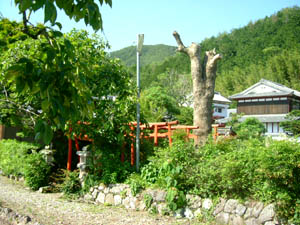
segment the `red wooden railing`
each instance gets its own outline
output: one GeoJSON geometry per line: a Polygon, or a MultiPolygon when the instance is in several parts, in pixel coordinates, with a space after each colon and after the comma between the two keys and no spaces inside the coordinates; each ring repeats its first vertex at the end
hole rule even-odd
{"type": "MultiPolygon", "coordinates": [[[[140,138],[151,139],[153,138],[153,142],[156,147],[158,145],[159,139],[164,138],[168,138],[169,146],[172,146],[172,135],[174,130],[184,130],[186,133],[186,139],[192,139],[197,140],[197,136],[189,131],[200,128],[198,126],[182,125],[178,125],[178,121],[172,121],[170,122],[158,122],[146,124],[140,124],[141,134],[140,138]],[[142,131],[150,131],[150,133],[142,131]]],[[[135,137],[135,131],[137,123],[132,121],[129,125],[131,131],[129,135],[131,137],[130,150],[130,160],[132,166],[135,162],[135,151],[134,147],[135,137]]],[[[75,133],[74,138],[76,150],[79,151],[79,147],[78,140],[82,140],[86,141],[93,142],[93,139],[91,139],[86,135],[81,134],[77,135],[75,133]]],[[[72,154],[72,140],[69,136],[68,147],[68,155],[67,170],[71,170],[72,154]]],[[[212,125],[213,131],[214,129],[213,136],[215,141],[219,135],[218,130],[219,125],[212,125]]],[[[121,153],[121,161],[124,162],[125,160],[125,143],[121,153]]],[[[72,133],[72,128],[70,128],[69,132],[72,133]]]]}

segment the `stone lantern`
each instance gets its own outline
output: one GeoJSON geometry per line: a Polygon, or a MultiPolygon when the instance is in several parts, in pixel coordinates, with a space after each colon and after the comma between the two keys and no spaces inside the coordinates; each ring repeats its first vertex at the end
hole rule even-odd
{"type": "Polygon", "coordinates": [[[88,152],[88,146],[84,146],[82,149],[82,151],[77,151],[76,154],[80,157],[80,161],[77,165],[80,171],[79,175],[80,181],[83,187],[84,183],[84,179],[87,175],[88,174],[87,167],[87,159],[90,154],[90,152],[88,152]]]}
{"type": "Polygon", "coordinates": [[[56,150],[50,149],[50,146],[46,146],[45,149],[41,150],[40,152],[42,155],[44,159],[48,165],[54,166],[54,157],[53,155],[55,151],[56,150]]]}

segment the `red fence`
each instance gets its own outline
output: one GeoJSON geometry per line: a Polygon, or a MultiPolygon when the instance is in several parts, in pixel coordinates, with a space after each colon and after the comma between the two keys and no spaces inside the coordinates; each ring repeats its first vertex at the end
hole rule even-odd
{"type": "MultiPolygon", "coordinates": [[[[153,142],[156,147],[158,145],[159,139],[164,138],[168,138],[169,146],[172,146],[172,136],[174,130],[184,130],[186,133],[186,139],[192,139],[196,140],[197,136],[189,131],[200,128],[198,126],[178,125],[178,121],[172,121],[170,122],[158,122],[146,124],[140,124],[141,134],[140,138],[151,139],[153,138],[153,142]],[[143,131],[150,131],[149,133],[143,131]]],[[[134,144],[136,136],[135,130],[137,125],[136,121],[129,124],[131,131],[129,135],[131,137],[130,150],[131,165],[134,165],[135,161],[135,153],[134,144]]],[[[93,142],[93,140],[86,135],[79,134],[81,135],[74,135],[75,146],[77,151],[80,151],[79,147],[78,140],[81,140],[93,142]]],[[[72,151],[72,140],[73,139],[69,138],[68,149],[68,158],[67,169],[71,171],[72,151]]],[[[211,125],[214,130],[213,135],[214,140],[216,140],[218,136],[223,135],[218,132],[219,125],[211,125]]],[[[124,162],[125,160],[124,150],[121,154],[121,161],[124,162]]],[[[70,128],[70,133],[72,131],[70,128]]]]}

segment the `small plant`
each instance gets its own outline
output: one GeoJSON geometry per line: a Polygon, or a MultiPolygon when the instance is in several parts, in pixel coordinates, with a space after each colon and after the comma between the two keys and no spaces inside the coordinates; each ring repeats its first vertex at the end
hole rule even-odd
{"type": "Polygon", "coordinates": [[[89,161],[88,164],[89,170],[89,174],[94,176],[94,178],[97,178],[98,182],[101,182],[107,184],[120,183],[124,182],[133,170],[133,168],[131,167],[129,162],[126,162],[120,163],[120,154],[115,152],[112,152],[111,149],[107,149],[103,147],[103,149],[95,148],[92,153],[93,155],[89,161]]]}
{"type": "Polygon", "coordinates": [[[120,192],[120,195],[122,199],[125,199],[127,194],[127,192],[128,191],[124,190],[120,192]]]}
{"type": "Polygon", "coordinates": [[[126,183],[130,185],[132,195],[136,196],[136,194],[138,194],[141,190],[145,188],[145,183],[139,174],[135,173],[132,173],[130,177],[126,180],[126,183]]]}
{"type": "Polygon", "coordinates": [[[82,188],[82,192],[85,193],[87,193],[90,189],[92,187],[97,186],[95,185],[99,184],[99,180],[100,180],[99,176],[97,176],[93,174],[89,174],[84,178],[84,182],[83,182],[84,184],[82,188]]]}
{"type": "Polygon", "coordinates": [[[34,154],[29,155],[24,166],[24,172],[25,182],[31,189],[36,190],[43,186],[47,186],[49,182],[49,178],[51,170],[51,166],[46,163],[42,155],[41,155],[37,153],[32,153],[34,154]]]}
{"type": "Polygon", "coordinates": [[[153,201],[153,197],[149,194],[145,194],[144,197],[144,202],[146,206],[147,210],[148,209],[151,207],[153,201]]]}
{"type": "Polygon", "coordinates": [[[64,181],[61,185],[61,191],[66,195],[79,194],[80,190],[81,190],[81,186],[79,178],[79,172],[76,170],[72,172],[68,171],[64,171],[65,173],[65,177],[64,181]]]}
{"type": "Polygon", "coordinates": [[[167,192],[166,199],[165,198],[168,207],[171,211],[175,211],[180,208],[183,208],[186,204],[186,197],[183,191],[179,191],[179,190],[173,187],[174,188],[169,188],[167,192]]]}
{"type": "Polygon", "coordinates": [[[149,211],[151,214],[156,214],[154,215],[158,214],[158,210],[157,207],[152,205],[149,211]]]}

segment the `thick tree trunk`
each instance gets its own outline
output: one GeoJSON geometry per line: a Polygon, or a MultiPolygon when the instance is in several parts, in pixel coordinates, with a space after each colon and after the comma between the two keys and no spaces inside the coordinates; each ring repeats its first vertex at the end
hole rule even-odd
{"type": "Polygon", "coordinates": [[[193,132],[199,137],[195,145],[201,145],[206,142],[207,138],[211,131],[212,118],[213,110],[213,100],[216,76],[217,62],[221,58],[221,54],[216,54],[215,50],[207,51],[204,60],[204,65],[201,64],[200,53],[200,45],[193,43],[188,48],[184,46],[182,42],[178,33],[174,30],[173,35],[178,45],[177,51],[182,52],[188,55],[190,59],[191,63],[191,72],[193,84],[194,111],[194,125],[200,128],[193,132]]]}

